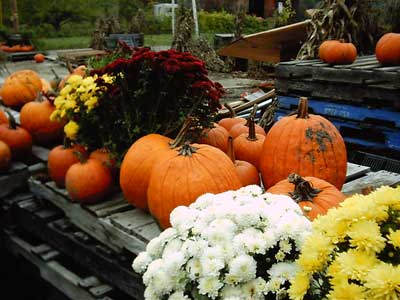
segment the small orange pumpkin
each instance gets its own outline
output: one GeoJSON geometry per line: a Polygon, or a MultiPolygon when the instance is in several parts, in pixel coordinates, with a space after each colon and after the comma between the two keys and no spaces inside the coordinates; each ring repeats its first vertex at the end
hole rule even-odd
{"type": "Polygon", "coordinates": [[[112,170],[116,168],[116,161],[113,157],[112,159],[110,152],[107,149],[103,148],[99,149],[97,149],[91,152],[89,156],[89,158],[97,159],[97,160],[101,162],[103,166],[107,167],[108,169],[112,170]]]}
{"type": "Polygon", "coordinates": [[[8,124],[9,122],[7,117],[4,111],[0,109],[0,124],[8,124]]]}
{"type": "Polygon", "coordinates": [[[0,140],[0,171],[4,171],[5,170],[9,167],[11,159],[11,151],[8,145],[4,142],[0,140]]]}
{"type": "Polygon", "coordinates": [[[46,79],[42,78],[41,77],[42,85],[42,93],[44,93],[45,94],[49,92],[52,88],[50,84],[46,79]]]}
{"type": "Polygon", "coordinates": [[[45,57],[42,53],[38,53],[34,55],[34,59],[36,63],[40,63],[44,62],[45,58],[45,57]]]}
{"type": "Polygon", "coordinates": [[[210,129],[206,129],[203,134],[205,135],[200,139],[199,143],[207,144],[215,147],[223,151],[224,152],[226,152],[228,147],[228,138],[229,134],[227,130],[223,127],[215,123],[214,122],[214,127],[210,129]]]}
{"type": "Polygon", "coordinates": [[[228,118],[224,118],[219,121],[218,124],[219,125],[223,127],[229,132],[232,127],[237,124],[244,124],[247,122],[246,119],[242,118],[238,118],[237,119],[236,114],[232,107],[227,103],[223,105],[228,109],[230,113],[230,117],[228,118]]]}
{"type": "Polygon", "coordinates": [[[72,165],[68,170],[66,174],[65,181],[66,190],[67,190],[72,200],[85,204],[95,203],[105,198],[112,190],[113,183],[111,174],[109,170],[103,166],[101,162],[95,159],[90,159],[72,165]]]}
{"type": "Polygon", "coordinates": [[[377,60],[382,64],[390,66],[393,65],[400,65],[400,33],[387,33],[381,37],[377,43],[375,51],[377,60]]]}
{"type": "Polygon", "coordinates": [[[331,207],[336,207],[345,199],[345,195],[334,186],[324,180],[313,177],[307,177],[303,178],[295,173],[292,173],[285,179],[279,182],[267,190],[267,192],[275,194],[284,194],[290,196],[300,206],[304,213],[310,220],[314,220],[319,215],[324,215],[331,207]]]}
{"type": "Polygon", "coordinates": [[[320,49],[320,58],[325,62],[329,64],[336,65],[349,64],[353,63],[357,56],[357,50],[353,43],[346,43],[341,40],[339,41],[326,41],[321,44],[320,49]],[[327,42],[327,44],[323,44],[327,42]]]}

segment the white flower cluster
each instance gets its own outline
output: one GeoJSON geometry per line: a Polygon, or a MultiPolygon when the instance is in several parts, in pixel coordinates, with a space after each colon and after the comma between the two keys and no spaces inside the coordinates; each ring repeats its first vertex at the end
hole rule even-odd
{"type": "Polygon", "coordinates": [[[139,254],[132,265],[136,272],[143,274],[143,281],[146,287],[145,299],[227,299],[232,300],[263,299],[266,294],[273,293],[278,298],[285,297],[289,279],[297,272],[294,262],[297,257],[303,241],[311,231],[311,224],[294,201],[287,196],[264,193],[259,186],[248,186],[235,191],[230,191],[219,194],[204,194],[188,207],[178,207],[171,213],[170,220],[172,227],[164,231],[147,245],[146,251],[139,254]]]}

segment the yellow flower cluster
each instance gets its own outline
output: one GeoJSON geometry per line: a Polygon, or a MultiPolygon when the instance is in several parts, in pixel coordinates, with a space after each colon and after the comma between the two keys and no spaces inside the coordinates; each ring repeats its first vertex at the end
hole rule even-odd
{"type": "Polygon", "coordinates": [[[400,299],[400,266],[398,261],[400,256],[400,185],[396,188],[382,187],[368,195],[355,195],[347,199],[337,208],[330,209],[327,214],[316,219],[313,224],[313,232],[305,242],[298,260],[299,272],[295,277],[289,290],[291,300],[304,300],[306,294],[314,294],[310,289],[316,286],[315,281],[322,276],[329,282],[330,292],[326,295],[326,299],[337,300],[385,299],[390,300],[400,299]]]}
{"type": "MultiPolygon", "coordinates": [[[[81,119],[82,114],[89,114],[98,104],[98,97],[100,90],[96,83],[97,75],[93,76],[83,77],[79,75],[73,75],[68,78],[65,86],[56,98],[54,104],[56,108],[50,117],[51,120],[59,120],[70,121],[64,126],[64,131],[67,137],[73,140],[79,131],[79,122],[75,121],[81,119]]],[[[106,74],[101,77],[106,83],[112,83],[115,78],[106,74]]]]}

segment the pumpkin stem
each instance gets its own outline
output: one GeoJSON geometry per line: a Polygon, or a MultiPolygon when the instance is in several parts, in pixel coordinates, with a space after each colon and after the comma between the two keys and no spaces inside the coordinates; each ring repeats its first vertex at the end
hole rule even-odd
{"type": "Polygon", "coordinates": [[[197,153],[195,152],[199,149],[190,145],[190,142],[186,141],[181,147],[178,151],[179,155],[186,156],[187,156],[191,157],[193,153],[197,153]]]}
{"type": "Polygon", "coordinates": [[[185,141],[185,136],[191,125],[193,121],[191,117],[188,117],[184,122],[178,134],[175,139],[171,142],[169,144],[171,149],[177,148],[178,147],[182,145],[185,141]]]}
{"type": "Polygon", "coordinates": [[[63,141],[63,145],[64,149],[71,148],[72,146],[72,141],[66,136],[64,136],[63,141]]]}
{"type": "Polygon", "coordinates": [[[255,104],[253,107],[252,111],[251,111],[246,123],[245,126],[249,127],[250,125],[250,120],[251,118],[255,119],[256,113],[258,108],[258,104],[255,104]]]}
{"type": "Polygon", "coordinates": [[[294,184],[295,188],[293,192],[289,192],[290,197],[296,202],[307,201],[311,201],[322,191],[319,189],[313,188],[310,182],[307,181],[299,175],[294,173],[293,173],[288,176],[288,180],[289,182],[294,184]]]}
{"type": "Polygon", "coordinates": [[[73,68],[71,63],[68,59],[66,63],[66,68],[67,68],[70,74],[72,74],[74,70],[74,68],[73,68]]]}
{"type": "Polygon", "coordinates": [[[250,117],[249,120],[249,134],[247,138],[248,140],[252,141],[256,141],[257,139],[255,128],[255,122],[253,117],[250,117]]]}
{"type": "Polygon", "coordinates": [[[17,129],[17,125],[16,121],[14,117],[8,109],[4,110],[7,115],[8,115],[9,123],[9,128],[15,130],[17,129]]]}
{"type": "Polygon", "coordinates": [[[229,158],[230,158],[233,163],[235,163],[236,162],[234,150],[233,143],[233,138],[234,137],[230,136],[228,138],[228,145],[227,154],[229,158]]]}
{"type": "Polygon", "coordinates": [[[224,104],[224,105],[228,110],[230,114],[230,118],[235,118],[236,116],[236,114],[233,108],[227,103],[224,104]]]}
{"type": "Polygon", "coordinates": [[[308,101],[307,97],[300,97],[297,114],[297,118],[307,119],[308,117],[308,101]]]}
{"type": "Polygon", "coordinates": [[[81,164],[85,163],[88,159],[88,157],[84,154],[79,151],[73,151],[73,153],[78,159],[81,164]]]}

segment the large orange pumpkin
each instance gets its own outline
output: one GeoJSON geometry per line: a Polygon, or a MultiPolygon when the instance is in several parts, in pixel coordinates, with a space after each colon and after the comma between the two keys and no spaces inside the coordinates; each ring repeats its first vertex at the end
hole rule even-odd
{"type": "Polygon", "coordinates": [[[7,117],[4,111],[0,109],[0,124],[8,124],[8,122],[9,122],[7,117]]]}
{"type": "Polygon", "coordinates": [[[232,162],[227,155],[217,148],[208,145],[200,144],[186,144],[176,149],[169,150],[173,155],[167,155],[159,160],[153,167],[151,174],[147,192],[149,209],[151,214],[155,217],[162,228],[170,227],[169,216],[173,209],[181,205],[188,205],[192,203],[201,195],[207,193],[218,193],[230,190],[236,190],[242,186],[232,162]]]}
{"type": "Polygon", "coordinates": [[[31,154],[32,146],[32,137],[30,133],[22,127],[17,126],[14,117],[8,111],[7,113],[9,116],[9,124],[0,124],[0,139],[8,145],[11,150],[12,156],[13,159],[20,158],[31,154]]]}
{"type": "Polygon", "coordinates": [[[217,124],[214,124],[214,127],[210,129],[206,129],[204,132],[204,136],[201,138],[199,142],[213,146],[223,151],[224,152],[226,152],[228,147],[228,138],[229,134],[227,130],[223,127],[217,124]]]}
{"type": "Polygon", "coordinates": [[[20,114],[20,125],[24,128],[30,132],[35,142],[40,144],[57,141],[62,139],[64,123],[56,121],[51,121],[50,116],[53,112],[55,110],[55,106],[51,102],[46,99],[36,101],[27,103],[21,108],[20,114]]]}
{"type": "Polygon", "coordinates": [[[298,111],[296,115],[287,116],[282,118],[272,126],[265,139],[260,159],[260,169],[264,185],[267,189],[285,178],[290,174],[294,172],[302,176],[311,176],[326,180],[337,187],[340,191],[345,180],[347,168],[347,156],[345,144],[339,132],[333,124],[323,117],[318,115],[308,114],[308,103],[307,98],[302,97],[299,104],[298,111]]]}
{"type": "Polygon", "coordinates": [[[384,65],[400,65],[400,33],[387,33],[381,37],[377,43],[375,51],[377,60],[384,65]]]}
{"type": "Polygon", "coordinates": [[[20,70],[22,71],[17,71],[7,77],[5,81],[1,90],[1,95],[4,105],[14,107],[19,107],[28,102],[33,101],[37,98],[38,93],[42,90],[42,83],[41,79],[37,73],[31,70],[20,70]]]}
{"type": "Polygon", "coordinates": [[[246,119],[240,117],[238,118],[237,119],[236,114],[232,107],[227,103],[223,105],[228,109],[230,113],[230,117],[221,119],[217,124],[223,127],[229,132],[232,127],[237,124],[244,124],[247,122],[246,119]]]}
{"type": "Polygon", "coordinates": [[[260,178],[259,173],[256,167],[250,163],[246,161],[240,160],[236,160],[235,157],[234,145],[234,141],[232,137],[228,137],[228,149],[227,154],[234,164],[239,178],[243,186],[251,185],[255,184],[256,185],[260,185],[260,178]]]}
{"type": "Polygon", "coordinates": [[[170,138],[157,134],[149,134],[135,141],[125,155],[121,165],[120,174],[120,186],[127,201],[136,207],[142,209],[147,210],[148,207],[147,194],[148,185],[152,169],[156,161],[166,153],[170,148],[169,144],[172,140],[170,138]]]}
{"type": "Polygon", "coordinates": [[[86,152],[84,148],[79,145],[75,145],[71,147],[66,147],[63,145],[59,145],[54,148],[49,152],[47,165],[50,178],[55,182],[58,187],[65,187],[65,177],[68,170],[72,165],[79,162],[78,156],[81,155],[85,156],[86,152]],[[81,154],[77,154],[78,151],[81,154]]]}
{"type": "Polygon", "coordinates": [[[68,170],[66,174],[65,183],[66,188],[72,200],[85,204],[95,203],[105,198],[112,190],[113,183],[111,174],[109,170],[103,166],[101,162],[95,159],[88,159],[88,160],[73,164],[68,170]]]}
{"type": "Polygon", "coordinates": [[[0,140],[0,171],[4,171],[5,170],[9,167],[11,159],[11,151],[8,145],[4,142],[0,140]]]}
{"type": "Polygon", "coordinates": [[[349,64],[353,63],[357,56],[357,50],[353,43],[346,43],[342,41],[336,41],[332,40],[330,41],[326,41],[321,44],[319,51],[320,58],[325,62],[329,64],[335,64],[333,65],[344,64],[349,64]]]}
{"type": "Polygon", "coordinates": [[[345,195],[334,186],[324,180],[313,177],[307,177],[303,178],[295,173],[289,175],[287,179],[282,180],[267,190],[267,192],[275,194],[284,194],[290,196],[300,206],[304,213],[310,220],[314,220],[317,216],[326,214],[327,210],[333,207],[337,207],[345,198],[345,195]]]}

